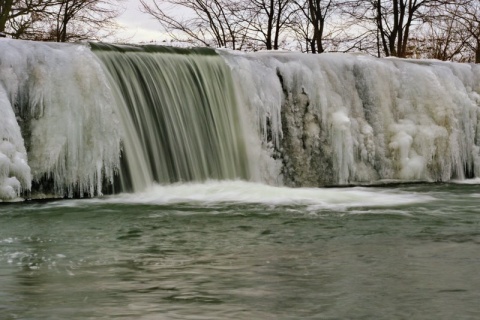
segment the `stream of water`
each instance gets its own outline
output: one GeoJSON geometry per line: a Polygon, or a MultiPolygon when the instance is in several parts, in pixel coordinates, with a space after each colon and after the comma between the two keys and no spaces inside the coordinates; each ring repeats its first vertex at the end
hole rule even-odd
{"type": "Polygon", "coordinates": [[[0,203],[0,319],[343,319],[478,319],[480,295],[480,193],[476,184],[421,184],[367,188],[315,189],[286,189],[242,182],[210,182],[202,184],[178,184],[154,187],[143,193],[119,195],[95,199],[13,203],[0,203]]]}

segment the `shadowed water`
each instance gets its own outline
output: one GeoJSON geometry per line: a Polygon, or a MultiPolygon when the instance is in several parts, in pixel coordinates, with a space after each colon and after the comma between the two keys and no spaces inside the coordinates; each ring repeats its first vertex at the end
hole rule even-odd
{"type": "Polygon", "coordinates": [[[383,188],[313,189],[291,190],[291,202],[282,193],[289,189],[278,189],[282,202],[276,201],[267,187],[262,191],[259,186],[247,185],[243,192],[240,183],[211,183],[203,185],[177,185],[177,189],[197,188],[197,199],[167,187],[141,194],[102,199],[4,204],[0,206],[0,319],[375,319],[475,319],[479,317],[480,281],[478,270],[480,259],[480,193],[477,185],[417,185],[383,188]],[[220,195],[214,201],[208,194],[212,188],[220,195]],[[263,193],[265,200],[254,199],[253,194],[263,193]],[[247,202],[249,189],[253,200],[247,202]]]}

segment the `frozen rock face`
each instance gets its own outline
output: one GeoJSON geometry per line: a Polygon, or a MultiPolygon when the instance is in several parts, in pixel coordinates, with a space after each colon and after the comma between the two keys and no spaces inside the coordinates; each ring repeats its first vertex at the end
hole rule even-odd
{"type": "Polygon", "coordinates": [[[18,124],[6,93],[4,89],[0,86],[0,201],[5,200],[14,200],[19,197],[23,190],[30,190],[31,186],[31,173],[30,168],[27,163],[27,156],[23,139],[21,135],[20,128],[18,124]]]}
{"type": "Polygon", "coordinates": [[[366,56],[334,54],[310,55],[283,53],[234,54],[224,52],[223,55],[231,67],[246,109],[253,110],[250,123],[254,123],[264,146],[271,147],[270,155],[281,162],[281,173],[286,184],[292,186],[311,186],[373,183],[383,180],[406,181],[444,181],[480,176],[480,66],[463,64],[393,59],[378,59],[366,56]]]}
{"type": "MultiPolygon", "coordinates": [[[[21,189],[29,190],[32,180],[38,187],[40,192],[48,192],[50,196],[91,196],[101,194],[104,179],[113,181],[114,171],[118,169],[120,154],[120,133],[119,122],[114,110],[115,104],[106,78],[99,62],[87,46],[80,45],[48,44],[5,39],[0,42],[0,108],[2,115],[0,122],[0,139],[4,139],[0,147],[0,163],[7,163],[6,158],[10,159],[8,173],[5,165],[0,165],[0,180],[7,181],[17,196],[21,189]],[[23,134],[23,140],[20,134],[20,127],[23,134]]],[[[8,194],[0,194],[0,199],[10,199],[13,192],[8,194]]]]}
{"type": "Polygon", "coordinates": [[[480,177],[480,66],[415,60],[377,59],[368,56],[333,54],[311,55],[288,53],[256,53],[248,54],[218,51],[224,60],[218,59],[213,51],[204,56],[185,52],[180,57],[175,50],[156,47],[121,49],[96,51],[101,60],[86,45],[50,44],[4,39],[0,41],[0,201],[14,200],[23,195],[30,196],[29,190],[38,195],[79,197],[100,195],[104,186],[112,186],[123,153],[133,179],[139,176],[152,183],[159,182],[242,178],[270,184],[293,186],[340,185],[386,181],[441,181],[480,177]],[[130,133],[133,126],[140,132],[136,138],[130,133]],[[155,143],[169,148],[155,148],[155,143]]]}

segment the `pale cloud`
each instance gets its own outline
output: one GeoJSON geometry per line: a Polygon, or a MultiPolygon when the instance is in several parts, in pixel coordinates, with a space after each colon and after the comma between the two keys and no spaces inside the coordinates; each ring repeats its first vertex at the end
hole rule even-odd
{"type": "Polygon", "coordinates": [[[121,16],[117,18],[117,22],[122,28],[122,30],[118,32],[117,38],[124,41],[132,43],[149,42],[161,42],[169,38],[162,30],[159,23],[152,17],[140,11],[141,4],[139,0],[125,0],[125,10],[121,16]]]}

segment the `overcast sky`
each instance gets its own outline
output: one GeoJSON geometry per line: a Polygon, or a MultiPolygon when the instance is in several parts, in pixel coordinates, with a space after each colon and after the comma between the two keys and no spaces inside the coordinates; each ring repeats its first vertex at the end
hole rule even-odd
{"type": "Polygon", "coordinates": [[[126,8],[124,13],[117,19],[118,23],[125,29],[119,33],[119,38],[126,38],[127,42],[134,43],[155,41],[159,42],[167,38],[161,33],[159,23],[153,18],[147,14],[141,12],[139,8],[141,4],[139,0],[126,0],[125,5],[126,8]]]}

